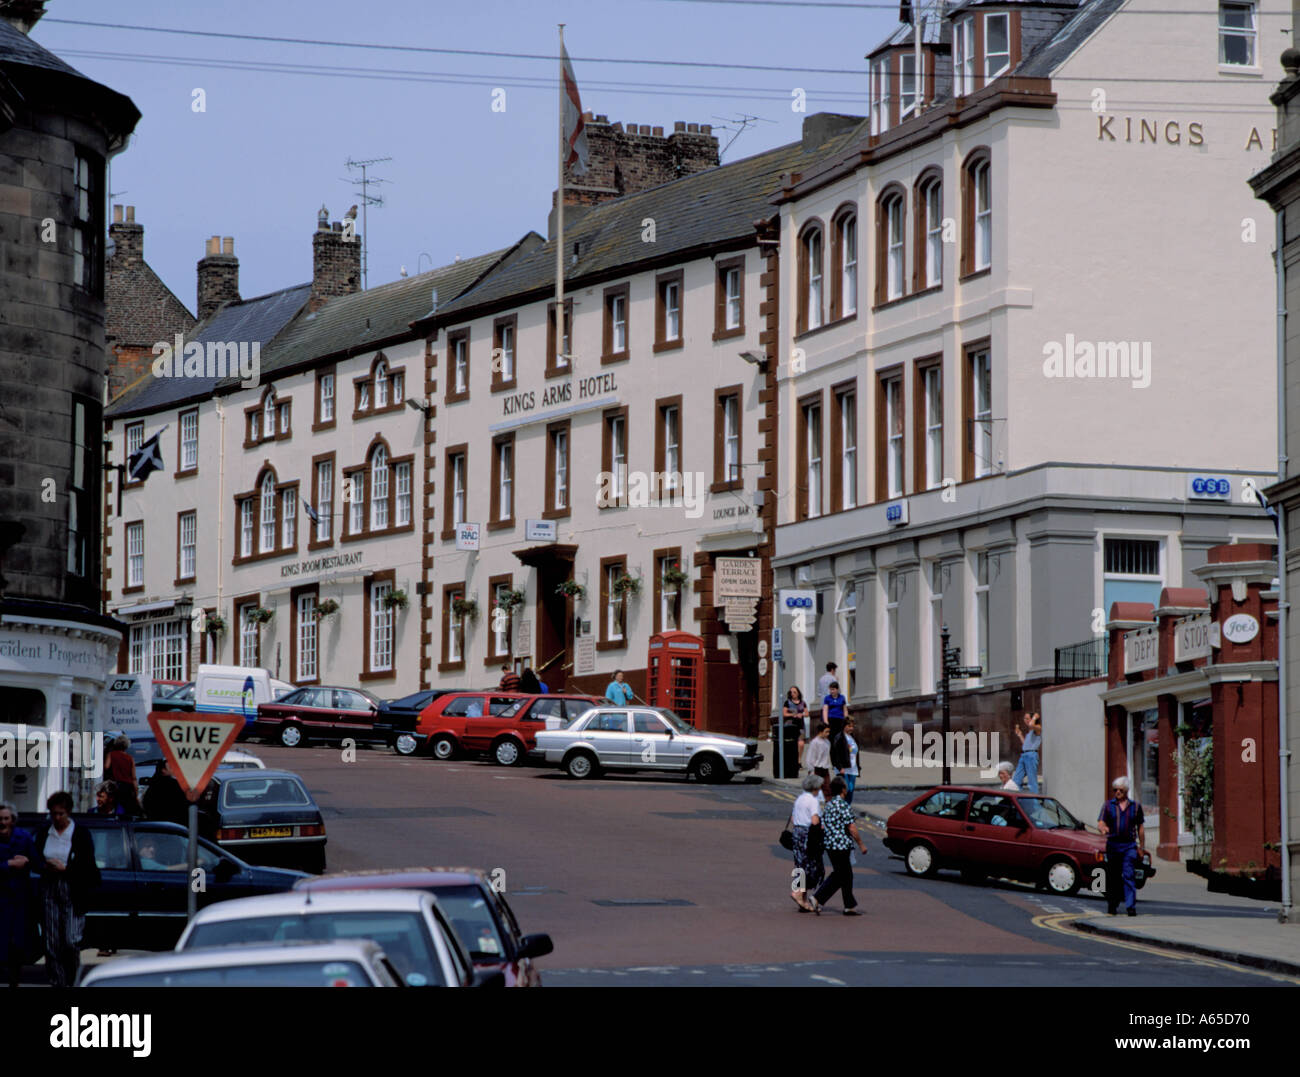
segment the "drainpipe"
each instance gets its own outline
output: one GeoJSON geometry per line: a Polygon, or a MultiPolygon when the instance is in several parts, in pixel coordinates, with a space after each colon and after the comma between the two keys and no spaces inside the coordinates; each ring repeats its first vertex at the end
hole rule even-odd
{"type": "MultiPolygon", "coordinates": [[[[226,502],[225,489],[225,427],[226,421],[225,408],[219,399],[214,402],[219,421],[219,488],[218,493],[217,564],[216,611],[219,616],[222,610],[222,597],[224,574],[224,559],[223,548],[225,531],[224,510],[226,502]]],[[[233,634],[235,630],[235,616],[232,610],[232,617],[227,627],[227,635],[233,634]]],[[[210,637],[213,644],[211,651],[217,651],[216,638],[210,637]]],[[[209,657],[215,662],[218,656],[213,654],[209,657]]]]}
{"type": "MultiPolygon", "coordinates": [[[[1288,744],[1288,726],[1287,627],[1289,610],[1287,596],[1287,519],[1283,500],[1279,499],[1277,509],[1278,555],[1278,710],[1280,827],[1282,898],[1278,922],[1291,923],[1292,901],[1290,867],[1289,791],[1288,774],[1290,759],[1288,744]]],[[[1288,469],[1286,435],[1285,364],[1286,322],[1287,318],[1283,246],[1285,237],[1284,212],[1275,212],[1275,245],[1277,309],[1276,327],[1278,436],[1278,482],[1285,481],[1288,469]]]]}

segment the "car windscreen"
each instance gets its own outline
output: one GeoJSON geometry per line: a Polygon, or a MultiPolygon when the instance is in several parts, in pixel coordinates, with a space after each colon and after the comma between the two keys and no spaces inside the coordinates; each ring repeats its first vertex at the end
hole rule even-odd
{"type": "Polygon", "coordinates": [[[435,895],[443,911],[473,960],[505,959],[505,950],[500,931],[487,898],[478,886],[469,884],[463,886],[439,888],[429,891],[435,895]]]}
{"type": "Polygon", "coordinates": [[[1059,802],[1049,797],[1020,797],[1018,803],[1035,827],[1045,829],[1079,829],[1080,822],[1059,802]]]}
{"type": "Polygon", "coordinates": [[[164,970],[103,978],[90,985],[98,987],[367,987],[374,986],[369,975],[358,963],[349,961],[307,961],[303,962],[278,962],[261,965],[241,965],[213,968],[164,970]]]}
{"type": "Polygon", "coordinates": [[[696,728],[683,720],[674,712],[665,708],[657,708],[657,713],[661,715],[673,728],[676,732],[688,734],[699,732],[696,728]]]}
{"type": "Polygon", "coordinates": [[[243,777],[223,782],[221,788],[221,808],[232,809],[271,806],[308,806],[311,802],[305,790],[297,781],[287,777],[243,777]]]}
{"type": "Polygon", "coordinates": [[[294,912],[196,924],[186,941],[185,949],[246,943],[276,943],[293,940],[332,941],[337,939],[356,938],[372,940],[379,945],[410,986],[447,986],[432,942],[420,913],[394,910],[390,911],[325,911],[302,914],[294,912]]]}

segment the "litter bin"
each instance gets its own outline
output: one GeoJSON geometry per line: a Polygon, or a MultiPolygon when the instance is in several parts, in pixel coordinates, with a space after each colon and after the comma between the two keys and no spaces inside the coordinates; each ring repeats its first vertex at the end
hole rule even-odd
{"type": "Polygon", "coordinates": [[[772,775],[780,774],[784,778],[797,778],[799,774],[799,751],[798,742],[803,733],[802,722],[786,720],[782,728],[783,740],[778,749],[775,744],[776,725],[773,726],[774,754],[772,775]],[[778,758],[777,751],[781,753],[778,758]]]}

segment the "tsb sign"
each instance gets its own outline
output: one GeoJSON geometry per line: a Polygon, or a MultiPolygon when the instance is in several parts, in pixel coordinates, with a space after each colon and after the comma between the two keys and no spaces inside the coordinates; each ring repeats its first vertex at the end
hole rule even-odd
{"type": "Polygon", "coordinates": [[[1200,499],[1231,500],[1232,485],[1229,478],[1222,476],[1189,476],[1189,498],[1200,499]]]}

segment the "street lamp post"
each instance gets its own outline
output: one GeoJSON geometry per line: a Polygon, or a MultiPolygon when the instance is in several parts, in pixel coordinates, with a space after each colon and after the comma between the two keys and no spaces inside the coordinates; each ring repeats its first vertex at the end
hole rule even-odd
{"type": "Polygon", "coordinates": [[[942,782],[945,785],[951,784],[950,739],[950,699],[949,680],[953,677],[965,678],[982,676],[982,666],[960,667],[960,648],[951,648],[949,644],[950,633],[946,624],[941,629],[942,672],[939,682],[939,690],[942,708],[943,769],[942,782]]]}

